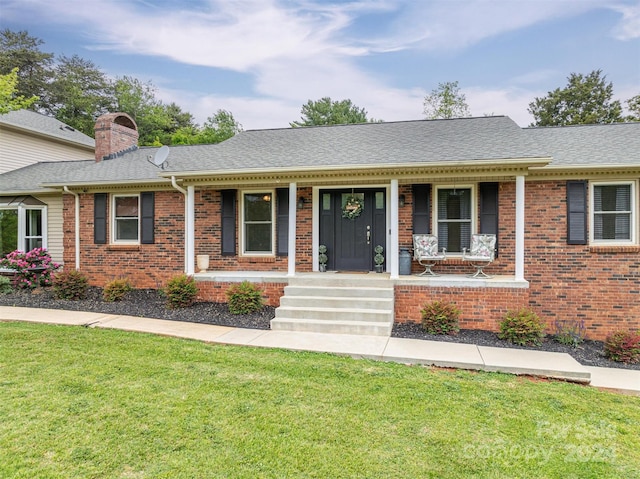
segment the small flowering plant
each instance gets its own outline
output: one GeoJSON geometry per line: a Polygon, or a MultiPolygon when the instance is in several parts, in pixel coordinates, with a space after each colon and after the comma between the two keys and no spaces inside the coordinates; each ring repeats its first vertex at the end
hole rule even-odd
{"type": "Polygon", "coordinates": [[[0,260],[0,267],[17,270],[14,279],[16,287],[27,289],[32,289],[38,286],[50,286],[52,283],[52,273],[61,266],[53,261],[45,248],[36,248],[26,253],[20,250],[13,251],[0,260]]]}

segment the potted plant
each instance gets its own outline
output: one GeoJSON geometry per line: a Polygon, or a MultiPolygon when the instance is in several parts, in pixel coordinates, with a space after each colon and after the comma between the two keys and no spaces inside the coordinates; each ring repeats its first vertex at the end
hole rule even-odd
{"type": "Polygon", "coordinates": [[[322,272],[326,272],[326,264],[328,260],[328,257],[326,253],[328,248],[324,245],[319,245],[318,249],[319,253],[318,259],[319,265],[319,271],[322,272]]]}
{"type": "Polygon", "coordinates": [[[382,246],[381,245],[377,245],[374,249],[375,253],[376,253],[374,257],[375,267],[375,272],[378,273],[382,273],[383,271],[384,256],[382,254],[384,250],[382,246]]]}

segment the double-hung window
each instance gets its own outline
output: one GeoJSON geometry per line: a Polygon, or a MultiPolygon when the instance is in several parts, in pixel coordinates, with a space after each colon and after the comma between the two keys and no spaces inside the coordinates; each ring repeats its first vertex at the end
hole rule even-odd
{"type": "Polygon", "coordinates": [[[471,236],[473,228],[474,209],[472,199],[474,190],[470,187],[455,188],[443,187],[437,187],[436,192],[437,197],[436,202],[437,206],[436,211],[437,234],[439,243],[439,247],[445,247],[448,253],[461,253],[464,248],[469,248],[471,236]]]}
{"type": "Polygon", "coordinates": [[[46,247],[46,205],[35,198],[27,196],[19,197],[0,197],[0,255],[3,256],[15,250],[29,251],[35,248],[46,247]]]}
{"type": "Polygon", "coordinates": [[[592,211],[591,216],[591,242],[596,243],[616,243],[620,244],[635,243],[636,237],[635,186],[635,182],[617,182],[615,183],[592,183],[591,198],[592,211]]]}
{"type": "Polygon", "coordinates": [[[274,255],[275,214],[274,201],[274,191],[260,191],[258,192],[244,192],[242,196],[243,205],[242,206],[242,253],[248,255],[274,255]]]}
{"type": "Polygon", "coordinates": [[[139,243],[139,210],[139,195],[113,195],[113,222],[114,242],[131,243],[139,243]]]}

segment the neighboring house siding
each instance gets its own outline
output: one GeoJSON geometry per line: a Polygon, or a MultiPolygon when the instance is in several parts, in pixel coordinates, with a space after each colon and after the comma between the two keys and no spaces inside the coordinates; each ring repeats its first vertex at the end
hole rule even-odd
{"type": "Polygon", "coordinates": [[[2,128],[0,131],[0,149],[2,156],[0,163],[0,174],[39,162],[46,161],[55,161],[86,160],[93,158],[93,150],[86,148],[82,148],[63,143],[57,141],[20,133],[9,129],[2,128]]]}

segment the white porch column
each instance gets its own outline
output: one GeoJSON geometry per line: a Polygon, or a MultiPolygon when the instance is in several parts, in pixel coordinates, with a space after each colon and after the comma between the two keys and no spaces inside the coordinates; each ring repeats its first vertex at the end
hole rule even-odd
{"type": "Polygon", "coordinates": [[[185,237],[186,247],[185,257],[186,265],[186,275],[193,275],[195,271],[194,263],[195,259],[195,187],[191,185],[187,187],[186,204],[186,239],[185,237]]]}
{"type": "Polygon", "coordinates": [[[296,256],[296,222],[297,200],[297,183],[293,182],[289,184],[289,209],[288,214],[289,218],[288,225],[288,271],[287,276],[291,277],[295,276],[296,256]]]}
{"type": "Polygon", "coordinates": [[[399,194],[398,179],[392,179],[390,185],[390,206],[391,210],[390,221],[390,227],[389,250],[387,256],[387,266],[389,269],[391,279],[399,279],[399,216],[398,212],[399,206],[399,194]]]}
{"type": "Polygon", "coordinates": [[[515,205],[516,209],[515,216],[515,281],[524,280],[524,259],[525,225],[525,176],[516,176],[516,198],[515,205]]]}

